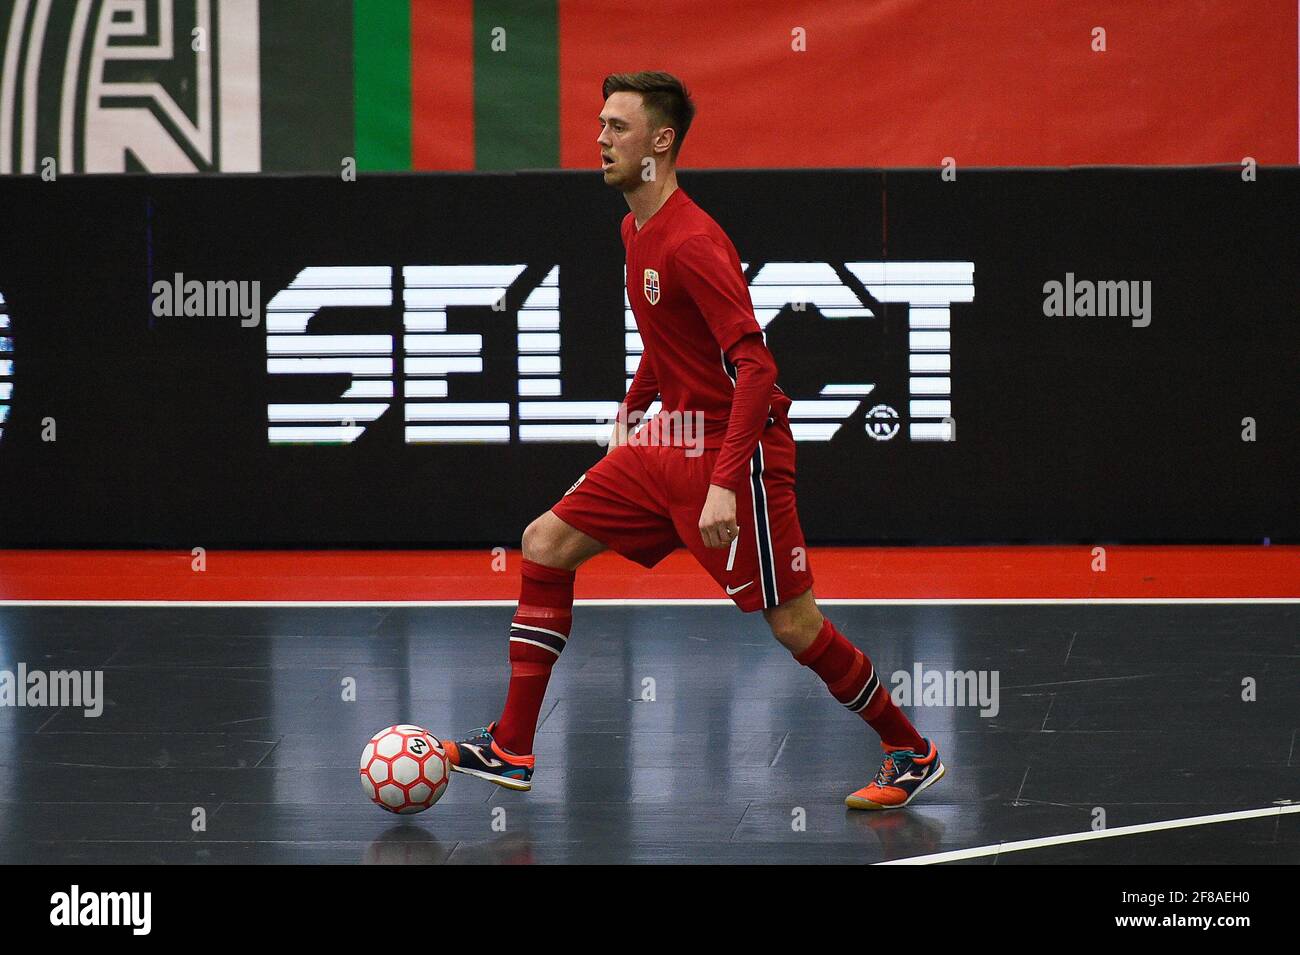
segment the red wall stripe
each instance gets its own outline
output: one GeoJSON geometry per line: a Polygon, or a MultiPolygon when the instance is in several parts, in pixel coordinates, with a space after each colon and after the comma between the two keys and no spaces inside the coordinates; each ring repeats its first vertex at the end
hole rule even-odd
{"type": "Polygon", "coordinates": [[[561,160],[564,167],[597,169],[595,140],[600,80],[609,72],[661,68],[681,75],[695,95],[700,115],[683,148],[683,167],[937,166],[946,155],[963,165],[1181,164],[1238,163],[1245,155],[1267,164],[1292,164],[1297,158],[1297,3],[1272,0],[956,0],[840,0],[814,3],[783,0],[670,0],[612,8],[600,0],[566,0],[560,6],[561,160]],[[1090,48],[1092,28],[1106,29],[1107,52],[1095,54],[1090,48]],[[791,50],[791,30],[805,29],[807,52],[791,50]]]}
{"type": "MultiPolygon", "coordinates": [[[[932,599],[1255,599],[1300,598],[1300,546],[1106,545],[1106,572],[1094,571],[1093,547],[1085,544],[972,547],[813,547],[808,550],[817,598],[932,599]]],[[[501,572],[486,549],[467,551],[209,551],[206,573],[194,573],[189,551],[0,551],[0,600],[338,600],[518,600],[520,551],[507,551],[505,571],[501,572]]],[[[602,554],[583,565],[577,576],[576,595],[580,599],[726,598],[685,549],[678,549],[649,571],[613,553],[602,554]]]]}
{"type": "Polygon", "coordinates": [[[472,44],[473,0],[411,0],[412,164],[412,169],[469,170],[474,168],[473,48],[472,44]]]}

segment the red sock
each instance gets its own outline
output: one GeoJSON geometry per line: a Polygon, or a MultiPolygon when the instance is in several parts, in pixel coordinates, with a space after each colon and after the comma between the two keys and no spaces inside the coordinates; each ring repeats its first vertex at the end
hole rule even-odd
{"type": "Polygon", "coordinates": [[[494,733],[494,738],[501,747],[516,755],[531,755],[538,717],[552,668],[565,646],[571,627],[575,571],[549,567],[524,559],[522,565],[521,597],[510,630],[509,654],[511,677],[505,706],[494,733]]]}
{"type": "Polygon", "coordinates": [[[926,744],[902,711],[894,704],[887,690],[880,682],[869,659],[840,633],[828,618],[824,618],[823,625],[812,645],[796,657],[797,662],[813,670],[827,685],[832,695],[850,710],[858,714],[876,731],[887,746],[905,746],[919,752],[926,751],[926,744]]]}

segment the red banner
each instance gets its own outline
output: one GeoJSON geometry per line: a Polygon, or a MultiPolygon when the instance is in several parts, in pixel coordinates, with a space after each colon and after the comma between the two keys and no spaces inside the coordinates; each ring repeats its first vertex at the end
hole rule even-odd
{"type": "Polygon", "coordinates": [[[697,102],[698,118],[682,150],[683,167],[864,167],[937,166],[948,156],[960,166],[1240,163],[1247,155],[1266,165],[1297,162],[1297,4],[1292,0],[1108,0],[849,0],[830,2],[661,0],[652,4],[614,4],[597,0],[565,0],[559,5],[561,160],[565,167],[596,168],[601,79],[610,72],[663,69],[683,77],[697,102]]]}

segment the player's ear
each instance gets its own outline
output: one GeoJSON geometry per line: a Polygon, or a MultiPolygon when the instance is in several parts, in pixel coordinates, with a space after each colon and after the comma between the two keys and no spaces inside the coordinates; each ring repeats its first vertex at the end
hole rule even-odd
{"type": "Polygon", "coordinates": [[[654,144],[656,152],[661,152],[666,155],[670,154],[676,138],[675,128],[668,126],[660,129],[657,134],[654,144]]]}

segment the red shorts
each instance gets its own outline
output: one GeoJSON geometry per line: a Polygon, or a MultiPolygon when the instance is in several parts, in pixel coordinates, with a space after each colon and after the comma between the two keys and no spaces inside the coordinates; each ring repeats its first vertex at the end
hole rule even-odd
{"type": "Polygon", "coordinates": [[[551,510],[561,520],[627,558],[651,568],[683,543],[743,612],[778,606],[808,590],[813,581],[795,503],[795,444],[788,427],[780,421],[767,425],[750,461],[749,478],[736,492],[738,536],[730,548],[706,548],[698,526],[719,449],[704,449],[701,454],[681,446],[627,444],[613,450],[583,474],[551,510]]]}

